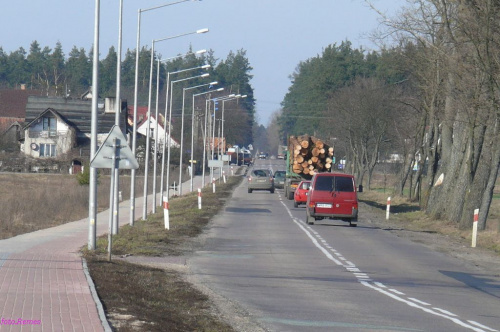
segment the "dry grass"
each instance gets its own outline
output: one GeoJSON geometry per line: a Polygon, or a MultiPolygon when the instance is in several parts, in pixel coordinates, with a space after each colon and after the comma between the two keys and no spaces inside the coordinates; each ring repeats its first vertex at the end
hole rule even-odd
{"type": "MultiPolygon", "coordinates": [[[[88,217],[89,196],[88,187],[79,185],[74,175],[23,173],[0,173],[0,199],[1,203],[0,216],[0,240],[21,234],[51,227],[88,217]]],[[[109,176],[101,175],[99,179],[97,199],[98,211],[106,210],[109,206],[109,187],[110,181],[109,176]]],[[[124,174],[120,179],[120,188],[124,201],[130,197],[130,176],[124,174]]],[[[136,179],[136,197],[143,194],[144,178],[139,175],[136,179]]],[[[152,192],[151,177],[148,191],[152,192]]]]}

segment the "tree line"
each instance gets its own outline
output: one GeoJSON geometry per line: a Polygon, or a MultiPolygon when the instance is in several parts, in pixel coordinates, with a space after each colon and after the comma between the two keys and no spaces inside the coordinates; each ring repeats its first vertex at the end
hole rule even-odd
{"type": "MultiPolygon", "coordinates": [[[[92,75],[93,51],[74,46],[66,57],[59,41],[53,49],[47,46],[43,47],[35,40],[31,44],[28,52],[22,47],[8,54],[0,46],[0,88],[19,88],[22,84],[28,89],[39,90],[42,95],[78,98],[92,86],[92,75]]],[[[165,61],[159,53],[154,52],[153,81],[153,97],[157,90],[156,77],[159,69],[159,108],[165,108],[166,85],[167,73],[209,64],[210,81],[219,81],[217,87],[225,87],[223,95],[234,93],[248,96],[235,104],[226,109],[225,120],[227,129],[227,141],[246,146],[252,142],[252,128],[255,116],[253,90],[250,84],[252,68],[244,50],[230,51],[225,60],[216,58],[213,50],[199,56],[189,48],[184,55],[165,61]],[[238,130],[231,129],[237,126],[238,130]]],[[[116,92],[116,79],[117,53],[113,45],[99,62],[99,96],[114,96],[116,92]]],[[[136,49],[128,49],[123,56],[121,66],[121,99],[127,99],[131,106],[134,99],[136,49]]],[[[138,90],[138,106],[148,105],[151,56],[151,49],[145,46],[139,51],[138,90]]],[[[204,84],[204,81],[194,79],[175,85],[173,99],[176,105],[181,105],[182,88],[204,84]]],[[[178,80],[201,74],[201,69],[173,75],[172,80],[178,80]]],[[[173,117],[180,117],[180,106],[173,109],[173,117]]],[[[174,126],[176,138],[180,134],[178,126],[174,126]]],[[[191,102],[187,107],[190,113],[191,102]]],[[[217,97],[216,92],[211,97],[217,97]]],[[[155,103],[156,97],[151,101],[155,103]]]]}
{"type": "Polygon", "coordinates": [[[309,133],[325,137],[335,144],[337,157],[345,157],[350,171],[370,186],[371,172],[382,156],[397,155],[402,156],[397,192],[418,201],[423,209],[434,218],[455,221],[462,227],[469,227],[472,222],[474,208],[480,208],[479,227],[485,229],[500,164],[500,134],[499,130],[500,110],[500,2],[492,0],[418,0],[408,2],[396,18],[381,16],[385,26],[376,36],[390,45],[377,52],[367,52],[362,49],[353,49],[349,41],[326,47],[321,55],[301,62],[291,77],[292,84],[282,103],[282,111],[275,119],[281,130],[282,139],[291,134],[309,133]]]}

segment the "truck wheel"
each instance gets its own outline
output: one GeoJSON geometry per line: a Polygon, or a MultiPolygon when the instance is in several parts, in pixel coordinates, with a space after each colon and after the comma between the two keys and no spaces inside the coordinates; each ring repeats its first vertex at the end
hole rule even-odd
{"type": "Polygon", "coordinates": [[[294,207],[297,208],[298,208],[298,204],[295,200],[294,202],[294,207]]]}
{"type": "Polygon", "coordinates": [[[274,192],[274,188],[270,190],[270,193],[273,194],[274,192]]]}
{"type": "Polygon", "coordinates": [[[252,189],[248,189],[248,193],[252,193],[252,189]]]}
{"type": "Polygon", "coordinates": [[[288,198],[287,196],[288,200],[293,200],[294,196],[294,193],[292,192],[288,192],[288,198]]]}

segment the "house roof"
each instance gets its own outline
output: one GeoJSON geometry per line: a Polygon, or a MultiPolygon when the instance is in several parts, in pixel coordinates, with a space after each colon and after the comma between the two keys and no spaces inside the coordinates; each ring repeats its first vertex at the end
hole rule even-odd
{"type": "Polygon", "coordinates": [[[51,108],[49,108],[44,111],[40,113],[37,117],[32,120],[24,125],[24,128],[26,128],[30,127],[32,123],[36,123],[38,119],[42,118],[45,114],[50,113],[51,113],[59,120],[65,123],[67,123],[68,122],[64,120],[58,112],[51,108]]]}
{"type": "Polygon", "coordinates": [[[26,90],[4,89],[0,89],[0,117],[6,117],[24,119],[26,114],[26,106],[29,96],[40,96],[42,92],[38,90],[26,90]]]}
{"type": "MultiPolygon", "coordinates": [[[[77,133],[91,134],[91,112],[92,100],[69,99],[58,97],[39,97],[29,96],[26,108],[26,122],[30,122],[37,118],[40,114],[48,109],[55,110],[65,122],[76,129],[77,133]]],[[[99,108],[97,113],[98,133],[108,133],[115,122],[115,113],[105,113],[103,108],[99,108]]],[[[125,128],[125,116],[120,116],[120,128],[125,128]]],[[[122,102],[122,109],[126,102],[122,102]]]]}

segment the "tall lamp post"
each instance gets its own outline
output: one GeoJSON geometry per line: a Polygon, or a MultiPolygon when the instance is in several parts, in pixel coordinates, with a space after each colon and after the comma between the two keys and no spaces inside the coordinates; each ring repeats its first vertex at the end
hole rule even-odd
{"type": "MultiPolygon", "coordinates": [[[[152,91],[152,78],[153,74],[154,54],[154,49],[155,43],[172,39],[184,36],[195,34],[200,34],[207,33],[209,30],[206,28],[195,31],[168,37],[157,39],[152,40],[151,54],[150,69],[149,92],[148,102],[147,125],[146,141],[145,162],[144,189],[143,214],[141,219],[146,220],[147,216],[147,205],[148,183],[149,158],[150,130],[151,105],[152,91]]],[[[156,202],[154,202],[153,212],[156,210],[156,202]]]]}
{"type": "MultiPolygon", "coordinates": [[[[157,62],[157,78],[156,101],[155,123],[154,136],[154,153],[155,159],[153,175],[153,213],[156,213],[157,193],[156,187],[157,181],[157,161],[156,163],[159,135],[158,137],[159,101],[159,82],[160,66],[160,62],[163,62],[193,54],[202,54],[206,52],[206,50],[201,50],[194,53],[191,52],[162,60],[158,59],[157,62]]],[[[161,182],[160,186],[161,200],[163,200],[163,182],[164,160],[164,156],[166,140],[166,128],[164,128],[163,143],[162,166],[161,182]]],[[[205,65],[197,68],[205,69],[210,67],[210,65],[205,65]]],[[[167,81],[167,92],[166,105],[167,107],[168,95],[168,79],[167,81]]],[[[164,120],[166,124],[166,112],[165,114],[164,120]]]]}
{"type": "MultiPolygon", "coordinates": [[[[171,142],[171,138],[172,140],[171,131],[171,126],[169,126],[168,138],[169,142],[168,144],[167,159],[167,163],[166,186],[167,193],[166,197],[168,202],[169,195],[170,185],[170,170],[171,142]]],[[[204,78],[210,76],[208,75],[210,74],[207,73],[200,75],[186,78],[173,81],[170,82],[170,93],[169,116],[169,121],[171,121],[172,117],[173,85],[176,83],[196,78],[204,78]]]]}
{"type": "MultiPolygon", "coordinates": [[[[180,0],[177,1],[161,5],[144,9],[138,9],[138,16],[137,31],[136,46],[135,67],[134,90],[134,99],[133,120],[133,124],[132,145],[131,149],[135,158],[136,153],[137,119],[138,97],[139,66],[140,43],[141,25],[141,17],[142,13],[165,7],[190,1],[199,1],[197,0],[180,0]]],[[[132,168],[131,173],[131,179],[130,202],[130,225],[133,225],[135,220],[135,188],[136,170],[132,168]]]]}
{"type": "MultiPolygon", "coordinates": [[[[94,38],[93,53],[93,62],[92,91],[93,95],[91,109],[91,135],[90,158],[91,160],[94,156],[97,149],[97,129],[98,89],[98,76],[99,72],[98,68],[99,60],[99,36],[100,14],[100,0],[95,0],[94,38]]],[[[96,246],[96,229],[97,207],[97,169],[89,166],[90,170],[89,187],[89,221],[88,244],[88,250],[95,250],[96,246]]]]}
{"type": "MultiPolygon", "coordinates": [[[[241,98],[245,98],[248,96],[246,95],[241,95],[239,94],[235,96],[235,97],[222,100],[222,131],[221,135],[223,142],[225,142],[224,129],[224,123],[225,103],[226,101],[237,100],[241,98]]],[[[225,148],[225,144],[223,147],[222,154],[225,154],[226,146],[225,148]]]]}
{"type": "MultiPolygon", "coordinates": [[[[223,86],[222,88],[219,88],[214,91],[211,90],[196,94],[193,94],[192,99],[192,122],[191,127],[192,125],[191,142],[191,158],[190,162],[191,170],[193,170],[194,164],[194,140],[195,112],[194,113],[195,107],[195,97],[213,92],[220,92],[224,90],[223,86]]],[[[190,190],[192,193],[194,184],[193,181],[193,174],[191,174],[190,186],[190,190]]],[[[202,179],[203,185],[201,186],[204,186],[204,179],[202,179]]],[[[203,169],[205,167],[204,163],[203,165],[203,169]]]]}
{"type": "MultiPolygon", "coordinates": [[[[185,98],[185,94],[187,90],[190,90],[198,88],[205,86],[210,86],[218,84],[218,82],[215,82],[217,81],[209,83],[195,86],[191,87],[183,88],[182,102],[181,121],[181,129],[180,148],[180,152],[179,173],[179,193],[182,194],[182,170],[183,148],[184,130],[185,98]]],[[[190,129],[193,130],[193,128],[190,129]]]]}
{"type": "MultiPolygon", "coordinates": [[[[175,74],[181,73],[189,71],[198,69],[202,69],[210,67],[209,65],[205,65],[197,67],[179,70],[167,73],[167,81],[166,98],[164,118],[167,119],[168,111],[169,100],[170,82],[170,75],[175,74]]],[[[165,151],[167,143],[167,130],[165,127],[164,136],[164,141],[162,155],[162,166],[160,184],[161,201],[163,202],[163,191],[164,177],[165,171],[164,173],[165,163],[165,151]]],[[[171,111],[170,113],[168,123],[170,129],[171,117],[171,111]]],[[[168,146],[170,149],[171,141],[169,135],[168,142],[168,146]]],[[[170,130],[169,133],[170,136],[170,130]]]]}

